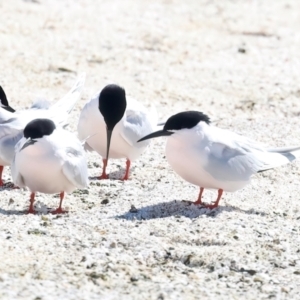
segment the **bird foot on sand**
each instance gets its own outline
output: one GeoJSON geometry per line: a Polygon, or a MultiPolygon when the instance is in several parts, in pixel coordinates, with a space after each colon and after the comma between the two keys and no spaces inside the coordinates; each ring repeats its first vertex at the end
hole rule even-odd
{"type": "Polygon", "coordinates": [[[0,187],[11,189],[21,189],[13,183],[12,182],[8,182],[4,183],[3,181],[0,181],[0,187]]]}
{"type": "Polygon", "coordinates": [[[68,211],[63,209],[60,207],[55,210],[50,212],[52,213],[50,214],[63,214],[68,213],[68,211]]]}
{"type": "Polygon", "coordinates": [[[218,203],[214,203],[210,204],[203,203],[200,205],[204,208],[213,209],[218,207],[218,203]]]}
{"type": "Polygon", "coordinates": [[[100,176],[96,178],[100,180],[106,179],[109,179],[109,175],[107,174],[103,174],[100,176]]]}

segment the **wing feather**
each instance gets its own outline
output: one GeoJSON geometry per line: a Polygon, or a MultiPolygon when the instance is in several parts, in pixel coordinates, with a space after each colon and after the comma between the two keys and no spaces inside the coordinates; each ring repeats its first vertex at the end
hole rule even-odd
{"type": "Polygon", "coordinates": [[[89,184],[88,177],[87,162],[84,153],[83,149],[80,144],[81,148],[77,147],[76,148],[72,147],[66,147],[64,150],[64,162],[62,166],[62,170],[64,175],[68,178],[72,184],[79,188],[84,188],[89,184]]]}
{"type": "Polygon", "coordinates": [[[126,112],[126,116],[123,125],[123,129],[121,132],[121,136],[126,140],[129,145],[137,147],[143,147],[150,142],[137,143],[137,141],[147,134],[152,133],[157,122],[157,115],[156,111],[153,106],[149,112],[143,105],[132,98],[128,98],[128,104],[126,112]]]}
{"type": "Polygon", "coordinates": [[[263,167],[265,158],[268,153],[261,145],[251,140],[232,132],[214,127],[214,128],[209,137],[210,142],[207,148],[208,158],[205,168],[215,179],[225,181],[247,181],[251,176],[259,171],[263,167]]]}

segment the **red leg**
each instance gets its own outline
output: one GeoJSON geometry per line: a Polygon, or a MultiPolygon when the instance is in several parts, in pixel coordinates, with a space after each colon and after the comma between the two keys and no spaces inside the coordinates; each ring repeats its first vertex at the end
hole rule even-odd
{"type": "Polygon", "coordinates": [[[192,203],[196,205],[201,205],[202,203],[202,196],[204,189],[205,188],[200,187],[200,192],[199,193],[198,200],[194,202],[192,203]]]}
{"type": "Polygon", "coordinates": [[[34,210],[34,203],[35,197],[35,193],[32,192],[30,196],[30,205],[27,213],[29,214],[33,214],[37,212],[34,210]]]}
{"type": "Polygon", "coordinates": [[[217,207],[218,207],[220,199],[221,199],[223,191],[224,190],[220,189],[218,191],[218,196],[216,201],[212,204],[204,204],[202,205],[206,208],[213,209],[217,207]]]}
{"type": "MultiPolygon", "coordinates": [[[[0,187],[4,186],[4,181],[3,183],[2,177],[4,166],[0,166],[0,187]]],[[[14,185],[10,188],[15,189],[19,189],[19,187],[17,187],[17,186],[13,184],[14,185]]]]}
{"type": "Polygon", "coordinates": [[[102,179],[109,179],[109,177],[106,173],[107,161],[106,159],[103,159],[103,168],[102,175],[99,177],[97,178],[101,180],[102,179]]]}
{"type": "Polygon", "coordinates": [[[55,214],[59,214],[66,213],[68,212],[62,209],[62,204],[64,197],[64,192],[61,192],[60,195],[60,202],[59,207],[55,210],[50,213],[55,214]]]}
{"type": "Polygon", "coordinates": [[[129,173],[131,162],[128,158],[126,161],[126,171],[124,176],[122,180],[125,181],[123,180],[128,180],[129,178],[129,173]]]}
{"type": "Polygon", "coordinates": [[[0,186],[3,186],[4,184],[3,180],[2,179],[2,175],[4,167],[2,166],[0,166],[0,186]]]}

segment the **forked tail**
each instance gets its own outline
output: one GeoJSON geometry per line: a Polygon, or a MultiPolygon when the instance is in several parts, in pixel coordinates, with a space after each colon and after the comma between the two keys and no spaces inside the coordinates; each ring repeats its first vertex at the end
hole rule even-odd
{"type": "Polygon", "coordinates": [[[261,172],[269,170],[289,163],[300,157],[300,146],[296,146],[298,147],[293,147],[275,148],[267,149],[267,152],[264,154],[268,157],[265,157],[263,167],[257,172],[261,172]]]}

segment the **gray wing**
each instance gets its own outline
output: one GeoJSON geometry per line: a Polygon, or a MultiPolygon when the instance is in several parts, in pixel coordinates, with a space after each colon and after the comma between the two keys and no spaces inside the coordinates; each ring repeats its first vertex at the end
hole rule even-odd
{"type": "Polygon", "coordinates": [[[31,109],[44,109],[46,110],[50,108],[51,104],[48,100],[44,99],[38,99],[32,104],[31,109]]]}
{"type": "Polygon", "coordinates": [[[217,180],[234,181],[247,181],[252,175],[256,173],[261,169],[264,164],[258,157],[256,154],[251,151],[251,149],[246,146],[240,145],[236,145],[236,147],[231,147],[227,145],[220,143],[212,143],[208,157],[208,162],[204,168],[208,172],[217,180]]]}
{"type": "MultiPolygon", "coordinates": [[[[11,163],[14,157],[15,152],[15,148],[16,144],[20,141],[23,136],[23,131],[19,131],[21,132],[17,132],[14,134],[8,135],[1,139],[0,142],[0,148],[1,152],[0,155],[2,159],[8,163],[11,163]]],[[[0,125],[0,130],[2,129],[0,125]]]]}
{"type": "Polygon", "coordinates": [[[18,126],[18,123],[14,121],[16,121],[16,119],[10,119],[6,121],[1,123],[0,126],[0,139],[1,139],[7,136],[13,136],[23,131],[23,130],[22,126],[18,126]]]}
{"type": "Polygon", "coordinates": [[[15,117],[14,113],[9,111],[5,109],[1,106],[0,107],[0,124],[11,119],[15,117]]]}
{"type": "Polygon", "coordinates": [[[144,147],[147,142],[143,143],[138,143],[136,142],[144,136],[152,132],[153,131],[153,127],[152,126],[151,121],[146,113],[141,111],[135,111],[130,109],[126,111],[126,118],[123,125],[124,125],[123,129],[121,133],[122,137],[132,146],[140,147],[144,147]]]}
{"type": "MultiPolygon", "coordinates": [[[[16,186],[20,187],[20,188],[25,186],[24,178],[22,176],[19,172],[17,168],[16,167],[15,161],[15,157],[14,155],[11,165],[11,173],[13,182],[16,186]]],[[[21,142],[20,140],[19,142],[16,146],[16,149],[20,147],[21,145],[22,147],[21,142]]]]}
{"type": "MultiPolygon", "coordinates": [[[[0,123],[0,155],[2,159],[8,163],[12,163],[11,162],[14,156],[14,150],[15,146],[20,139],[22,138],[23,134],[23,125],[19,120],[18,118],[13,117],[0,123]]],[[[11,115],[15,115],[17,114],[13,114],[11,115]]]]}
{"type": "Polygon", "coordinates": [[[88,184],[89,183],[88,178],[88,174],[87,163],[86,158],[85,158],[83,149],[77,149],[69,147],[68,146],[65,150],[64,157],[63,156],[64,162],[62,166],[62,170],[64,174],[70,181],[75,186],[79,188],[85,188],[88,184]]]}

